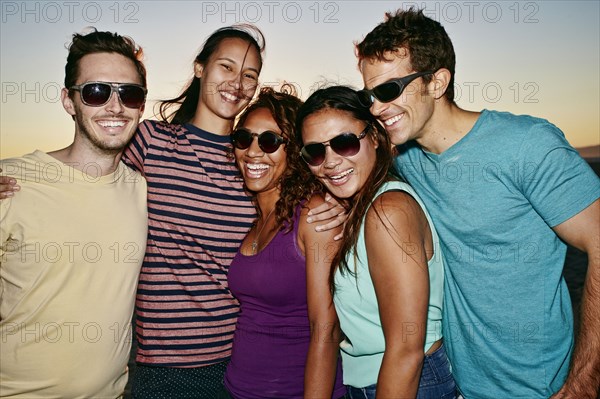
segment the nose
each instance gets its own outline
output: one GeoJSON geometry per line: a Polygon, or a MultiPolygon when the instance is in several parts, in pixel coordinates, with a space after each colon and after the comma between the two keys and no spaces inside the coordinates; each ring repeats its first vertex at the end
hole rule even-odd
{"type": "Polygon", "coordinates": [[[247,155],[251,157],[259,157],[263,155],[264,155],[264,151],[259,147],[258,142],[258,137],[253,135],[251,145],[247,148],[247,155]]]}
{"type": "Polygon", "coordinates": [[[381,102],[377,99],[374,99],[374,100],[370,108],[370,110],[371,114],[377,118],[380,117],[383,112],[389,107],[389,103],[385,103],[381,102]]]}
{"type": "Polygon", "coordinates": [[[342,162],[342,158],[343,157],[338,154],[331,148],[330,144],[326,144],[325,147],[325,158],[323,164],[324,167],[328,169],[334,169],[342,162]]]}
{"type": "Polygon", "coordinates": [[[121,102],[118,92],[117,92],[113,90],[111,93],[111,97],[110,97],[108,102],[105,107],[108,111],[114,114],[120,114],[124,112],[124,107],[122,103],[121,102]]]}

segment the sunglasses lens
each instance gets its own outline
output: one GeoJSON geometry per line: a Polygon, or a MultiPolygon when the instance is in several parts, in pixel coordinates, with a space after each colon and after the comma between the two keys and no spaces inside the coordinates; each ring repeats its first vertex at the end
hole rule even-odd
{"type": "Polygon", "coordinates": [[[118,90],[120,98],[123,104],[124,105],[129,108],[140,108],[144,104],[145,98],[145,94],[144,90],[140,87],[135,85],[128,85],[124,84],[119,86],[118,90]]]}
{"type": "Polygon", "coordinates": [[[359,138],[355,135],[350,133],[346,133],[337,136],[330,141],[330,145],[333,150],[338,154],[345,157],[354,155],[358,153],[360,149],[360,142],[359,138]]]}
{"type": "Polygon", "coordinates": [[[100,106],[106,103],[110,98],[112,90],[110,85],[102,83],[94,83],[92,84],[88,84],[83,86],[81,90],[81,97],[84,103],[90,106],[100,106]]]}
{"type": "Polygon", "coordinates": [[[237,148],[243,150],[249,148],[252,143],[253,138],[252,134],[248,131],[244,129],[238,129],[232,133],[231,137],[233,146],[237,148]]]}
{"type": "Polygon", "coordinates": [[[369,107],[373,104],[373,99],[370,93],[366,90],[361,90],[357,92],[359,102],[365,107],[369,107]]]}
{"type": "Polygon", "coordinates": [[[384,83],[373,88],[373,92],[376,98],[380,101],[386,103],[394,100],[399,97],[402,92],[403,87],[398,84],[393,82],[384,83]]]}
{"type": "Polygon", "coordinates": [[[274,132],[266,131],[258,136],[258,143],[260,148],[266,153],[272,153],[277,151],[282,141],[278,135],[274,132]]]}
{"type": "Polygon", "coordinates": [[[324,144],[320,143],[315,143],[313,144],[309,144],[304,146],[301,151],[301,155],[305,162],[313,166],[317,166],[323,163],[325,159],[326,149],[324,144]]]}

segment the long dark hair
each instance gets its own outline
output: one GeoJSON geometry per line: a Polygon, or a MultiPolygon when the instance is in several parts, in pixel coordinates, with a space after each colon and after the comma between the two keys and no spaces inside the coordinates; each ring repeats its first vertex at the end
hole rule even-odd
{"type": "Polygon", "coordinates": [[[370,112],[369,108],[362,106],[358,99],[357,93],[354,89],[344,86],[331,86],[316,91],[308,98],[298,113],[297,122],[297,139],[302,144],[302,129],[304,120],[309,116],[317,112],[330,109],[342,111],[357,120],[364,121],[369,127],[369,134],[378,144],[376,151],[376,160],[374,167],[361,190],[349,200],[349,214],[345,224],[343,233],[344,239],[331,264],[331,272],[329,277],[331,290],[335,292],[334,276],[338,268],[342,274],[347,272],[356,276],[356,270],[351,270],[346,259],[348,255],[356,246],[363,218],[370,206],[378,189],[387,181],[393,178],[389,173],[393,158],[391,142],[385,130],[370,112]]]}
{"type": "MultiPolygon", "coordinates": [[[[221,28],[212,33],[204,43],[201,50],[194,60],[194,64],[206,65],[213,53],[217,50],[224,39],[234,38],[238,38],[247,42],[256,49],[262,67],[262,56],[265,46],[265,41],[264,36],[260,30],[253,25],[247,24],[239,24],[221,28]]],[[[200,97],[201,78],[194,76],[188,83],[186,87],[180,95],[172,99],[164,100],[159,103],[159,114],[162,120],[176,124],[183,124],[188,122],[194,117],[200,97]],[[172,111],[175,106],[176,109],[172,111]]]]}
{"type": "Polygon", "coordinates": [[[281,227],[285,226],[287,232],[293,228],[293,218],[296,207],[302,200],[310,198],[313,193],[323,191],[323,186],[306,167],[300,156],[300,146],[296,139],[296,128],[295,124],[297,113],[303,103],[297,96],[294,86],[285,83],[278,92],[269,87],[265,87],[261,89],[257,97],[243,112],[239,117],[236,127],[243,126],[248,116],[253,112],[259,109],[264,109],[268,110],[280,129],[283,137],[287,139],[285,147],[287,166],[278,183],[280,187],[280,197],[276,204],[276,209],[275,213],[277,225],[281,227]]]}

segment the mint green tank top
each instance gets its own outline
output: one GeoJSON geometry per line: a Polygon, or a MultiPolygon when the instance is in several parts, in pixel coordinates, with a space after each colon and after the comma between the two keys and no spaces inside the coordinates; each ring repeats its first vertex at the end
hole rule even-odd
{"type": "MultiPolygon", "coordinates": [[[[376,384],[385,348],[385,342],[374,288],[368,268],[363,219],[357,243],[356,254],[352,251],[347,258],[350,268],[357,271],[356,278],[346,273],[342,276],[338,270],[335,276],[336,291],[333,299],[341,327],[346,337],[340,345],[342,358],[344,384],[356,387],[364,387],[376,384]]],[[[424,328],[426,335],[424,352],[428,351],[432,344],[442,338],[441,328],[444,272],[443,267],[443,257],[440,251],[438,236],[433,223],[421,200],[416,193],[408,184],[396,180],[384,183],[374,198],[387,191],[404,191],[411,195],[423,209],[431,230],[434,246],[434,254],[428,263],[430,284],[430,291],[427,326],[411,326],[412,329],[419,328],[413,333],[422,333],[424,328]]]]}

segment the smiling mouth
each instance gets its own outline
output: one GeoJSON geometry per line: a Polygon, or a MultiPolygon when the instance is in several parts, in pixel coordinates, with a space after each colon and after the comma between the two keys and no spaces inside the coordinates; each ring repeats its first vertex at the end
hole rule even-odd
{"type": "Polygon", "coordinates": [[[329,177],[327,178],[335,182],[339,182],[340,181],[355,171],[353,170],[355,169],[351,168],[337,175],[326,176],[329,177]]]}
{"type": "Polygon", "coordinates": [[[270,165],[262,164],[246,164],[247,176],[253,178],[259,178],[266,174],[266,173],[270,167],[268,166],[270,165]]]}
{"type": "Polygon", "coordinates": [[[103,120],[105,121],[98,121],[97,123],[101,126],[105,128],[116,128],[125,126],[126,122],[121,120],[115,121],[109,121],[103,120]]]}
{"type": "Polygon", "coordinates": [[[400,114],[395,116],[391,118],[386,120],[383,122],[385,126],[390,126],[400,120],[401,120],[404,115],[404,113],[402,113],[400,114]]]}
{"type": "Polygon", "coordinates": [[[223,99],[229,102],[231,102],[236,103],[240,101],[240,96],[229,93],[231,92],[221,91],[220,93],[223,99]]]}

